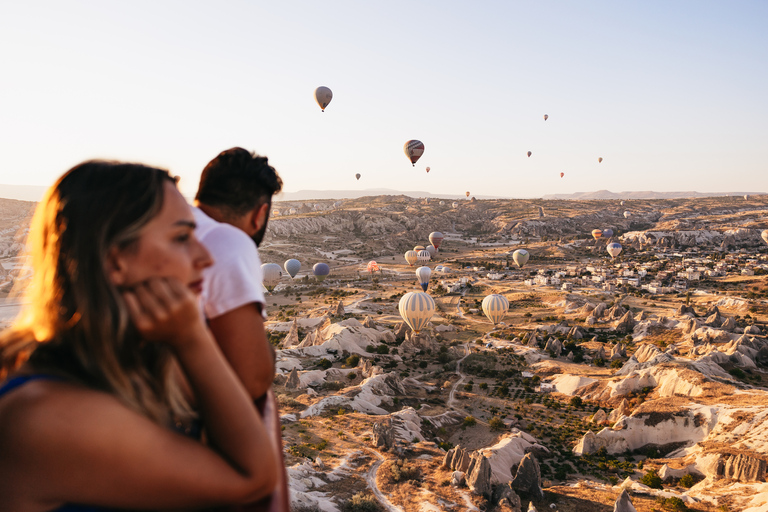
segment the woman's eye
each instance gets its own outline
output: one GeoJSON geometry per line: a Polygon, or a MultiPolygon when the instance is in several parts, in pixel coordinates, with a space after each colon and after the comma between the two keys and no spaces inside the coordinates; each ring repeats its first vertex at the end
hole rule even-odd
{"type": "Polygon", "coordinates": [[[190,234],[186,233],[181,235],[180,235],[175,238],[175,241],[182,243],[188,242],[190,239],[190,234]]]}

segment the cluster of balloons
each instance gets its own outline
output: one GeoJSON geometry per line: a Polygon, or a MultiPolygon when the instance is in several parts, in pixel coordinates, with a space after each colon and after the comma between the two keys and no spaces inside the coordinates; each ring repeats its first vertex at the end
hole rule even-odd
{"type": "MultiPolygon", "coordinates": [[[[290,259],[285,261],[283,267],[275,263],[266,263],[261,265],[262,275],[263,279],[262,284],[267,291],[272,292],[279,283],[283,275],[283,269],[291,278],[295,278],[301,267],[300,261],[296,259],[290,259]]],[[[323,281],[330,272],[330,267],[325,263],[316,263],[313,268],[313,274],[319,282],[323,281]]]]}

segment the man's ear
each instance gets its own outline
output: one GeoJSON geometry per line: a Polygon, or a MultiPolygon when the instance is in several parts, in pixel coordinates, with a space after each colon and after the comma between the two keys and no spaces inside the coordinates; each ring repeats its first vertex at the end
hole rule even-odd
{"type": "Polygon", "coordinates": [[[253,210],[252,217],[252,228],[254,229],[254,233],[258,233],[266,223],[268,219],[270,205],[268,203],[264,203],[257,208],[253,210]]]}
{"type": "Polygon", "coordinates": [[[120,252],[116,247],[113,247],[108,251],[105,263],[105,271],[110,282],[116,286],[121,286],[125,284],[126,275],[125,270],[126,267],[120,252]]]}

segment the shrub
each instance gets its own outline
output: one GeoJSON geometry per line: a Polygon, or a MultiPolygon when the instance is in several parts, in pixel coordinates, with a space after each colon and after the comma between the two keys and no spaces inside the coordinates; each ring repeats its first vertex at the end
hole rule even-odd
{"type": "Polygon", "coordinates": [[[464,390],[469,392],[473,390],[473,384],[469,383],[464,385],[464,390]]]}
{"type": "Polygon", "coordinates": [[[359,364],[360,358],[358,355],[353,355],[348,357],[345,361],[345,365],[351,368],[355,367],[359,364]]]}
{"type": "Polygon", "coordinates": [[[419,478],[419,470],[413,463],[400,459],[391,463],[389,470],[390,476],[392,481],[397,483],[398,482],[410,480],[415,480],[419,478]]]}
{"type": "Polygon", "coordinates": [[[506,427],[502,420],[499,417],[495,416],[489,421],[489,425],[492,431],[501,431],[505,429],[506,427]]]}
{"type": "Polygon", "coordinates": [[[365,350],[369,353],[374,353],[376,352],[376,348],[372,345],[367,345],[365,350]]]}
{"type": "Polygon", "coordinates": [[[381,506],[372,494],[360,492],[361,493],[356,494],[341,506],[342,512],[378,512],[383,510],[381,506]]]}
{"type": "Polygon", "coordinates": [[[429,364],[425,361],[420,361],[418,366],[420,367],[418,368],[425,369],[428,365],[429,364]]]}
{"type": "Polygon", "coordinates": [[[657,489],[662,489],[662,481],[655,469],[650,469],[640,480],[641,483],[649,487],[657,489]]]}
{"type": "Polygon", "coordinates": [[[696,479],[690,474],[685,474],[679,481],[679,485],[683,487],[688,488],[692,487],[696,482],[696,479]]]}
{"type": "Polygon", "coordinates": [[[485,390],[489,389],[488,388],[488,384],[484,382],[479,385],[480,389],[485,390]]]}
{"type": "Polygon", "coordinates": [[[613,361],[612,361],[610,365],[611,368],[617,369],[622,367],[623,366],[623,362],[621,360],[617,359],[613,361]]]}
{"type": "Polygon", "coordinates": [[[348,379],[350,380],[354,380],[357,376],[356,372],[350,372],[347,376],[348,379]]]}
{"type": "Polygon", "coordinates": [[[467,427],[471,427],[476,425],[477,421],[474,417],[470,415],[465,418],[463,422],[462,427],[466,428],[467,427]]]}
{"type": "Polygon", "coordinates": [[[321,369],[326,370],[332,367],[332,362],[326,358],[322,358],[318,363],[318,365],[321,369]]]}
{"type": "Polygon", "coordinates": [[[381,344],[383,345],[379,345],[376,349],[376,353],[379,354],[388,354],[389,352],[389,348],[387,345],[381,344]]]}
{"type": "Polygon", "coordinates": [[[569,402],[572,407],[580,407],[583,405],[583,401],[581,397],[579,396],[573,396],[570,400],[569,402]]]}

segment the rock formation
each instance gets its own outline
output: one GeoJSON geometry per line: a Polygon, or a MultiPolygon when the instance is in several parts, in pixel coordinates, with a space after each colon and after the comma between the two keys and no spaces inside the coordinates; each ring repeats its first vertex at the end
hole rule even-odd
{"type": "Polygon", "coordinates": [[[468,486],[473,493],[479,495],[485,495],[490,493],[491,489],[491,468],[490,463],[484,455],[475,453],[471,458],[467,473],[466,481],[468,486]]]}
{"type": "Polygon", "coordinates": [[[286,389],[299,389],[301,383],[299,378],[297,369],[293,368],[291,371],[285,384],[286,389]]]}
{"type": "Polygon", "coordinates": [[[634,319],[632,316],[631,312],[627,311],[615,325],[615,331],[623,333],[631,333],[634,327],[635,323],[634,319]]]}
{"type": "Polygon", "coordinates": [[[526,493],[530,496],[540,500],[544,497],[541,487],[541,477],[539,464],[534,456],[529,453],[524,456],[519,465],[511,484],[512,488],[526,493]]]}
{"type": "Polygon", "coordinates": [[[373,432],[372,439],[373,443],[376,448],[382,448],[385,450],[390,450],[395,445],[396,437],[395,429],[393,427],[391,418],[385,418],[384,420],[374,423],[372,430],[373,432]]]}
{"type": "Polygon", "coordinates": [[[296,319],[294,319],[291,325],[287,334],[281,343],[281,347],[288,348],[298,345],[300,343],[299,336],[298,323],[296,319]]]}
{"type": "Polygon", "coordinates": [[[625,488],[617,499],[614,506],[614,512],[637,512],[631,501],[626,489],[625,488]]]}
{"type": "Polygon", "coordinates": [[[333,312],[333,315],[337,317],[341,317],[345,315],[345,309],[342,301],[340,300],[335,308],[333,312]]]}
{"type": "Polygon", "coordinates": [[[618,408],[615,409],[609,414],[607,419],[608,423],[615,423],[623,416],[628,416],[630,413],[630,407],[628,402],[626,398],[621,401],[621,402],[618,408]]]}
{"type": "Polygon", "coordinates": [[[368,315],[367,314],[362,324],[364,327],[369,328],[376,328],[376,325],[372,318],[368,315]]]}

